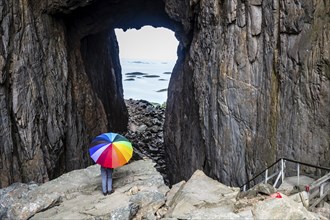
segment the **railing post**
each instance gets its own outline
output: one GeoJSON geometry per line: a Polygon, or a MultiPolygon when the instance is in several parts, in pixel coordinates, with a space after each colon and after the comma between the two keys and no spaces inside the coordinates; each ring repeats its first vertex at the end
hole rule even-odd
{"type": "Polygon", "coordinates": [[[265,174],[265,184],[267,184],[268,178],[268,169],[266,169],[265,174]]]}
{"type": "Polygon", "coordinates": [[[297,163],[297,186],[299,186],[300,180],[300,163],[297,163]]]}
{"type": "Polygon", "coordinates": [[[273,186],[275,189],[278,182],[280,177],[281,177],[282,173],[282,171],[280,171],[278,175],[274,184],[273,185],[273,186]]]}
{"type": "MultiPolygon", "coordinates": [[[[320,185],[320,198],[322,198],[324,194],[324,187],[326,183],[326,182],[320,185]]],[[[324,204],[324,200],[323,199],[320,203],[320,204],[323,208],[324,204]]]]}
{"type": "Polygon", "coordinates": [[[322,197],[324,193],[324,187],[325,183],[324,183],[320,185],[320,197],[322,197]]]}
{"type": "Polygon", "coordinates": [[[282,184],[284,181],[284,159],[281,159],[281,168],[282,180],[282,184]]]}
{"type": "Polygon", "coordinates": [[[243,186],[243,190],[245,193],[246,189],[246,185],[243,186]]]}

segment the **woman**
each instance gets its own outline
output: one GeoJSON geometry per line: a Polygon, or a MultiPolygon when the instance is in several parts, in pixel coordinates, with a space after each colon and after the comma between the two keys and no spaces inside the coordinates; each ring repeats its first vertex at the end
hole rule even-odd
{"type": "Polygon", "coordinates": [[[102,185],[102,191],[104,196],[108,195],[114,192],[114,190],[112,188],[112,176],[113,168],[108,168],[101,166],[102,185]]]}

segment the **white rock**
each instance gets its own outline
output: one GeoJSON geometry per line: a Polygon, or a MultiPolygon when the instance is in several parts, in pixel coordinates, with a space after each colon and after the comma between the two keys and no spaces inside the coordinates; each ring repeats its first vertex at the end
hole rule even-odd
{"type": "Polygon", "coordinates": [[[186,184],[182,185],[181,189],[177,192],[172,201],[168,212],[165,217],[175,218],[182,219],[189,219],[198,218],[211,219],[225,217],[231,219],[238,219],[240,216],[234,213],[234,204],[235,198],[239,189],[237,188],[230,188],[224,185],[219,182],[208,177],[201,171],[197,170],[187,182],[186,184]]]}
{"type": "Polygon", "coordinates": [[[177,192],[182,189],[182,188],[186,182],[187,181],[182,181],[172,186],[172,188],[168,191],[167,195],[167,199],[166,204],[167,206],[171,206],[173,201],[173,199],[177,192]]]}
{"type": "Polygon", "coordinates": [[[310,212],[304,207],[300,204],[295,202],[288,197],[282,194],[282,198],[270,198],[264,201],[261,201],[254,205],[253,209],[252,211],[255,218],[256,219],[320,219],[317,216],[310,212]]]}

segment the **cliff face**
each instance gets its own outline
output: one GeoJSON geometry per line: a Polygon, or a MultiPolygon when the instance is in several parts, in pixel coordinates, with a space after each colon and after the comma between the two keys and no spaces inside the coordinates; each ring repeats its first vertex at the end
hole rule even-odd
{"type": "MultiPolygon", "coordinates": [[[[44,5],[47,1],[10,1],[2,1],[1,10],[1,24],[2,40],[1,47],[0,108],[1,121],[0,126],[1,159],[0,164],[0,186],[4,186],[17,181],[34,181],[41,182],[67,171],[83,167],[90,164],[87,148],[91,138],[100,133],[108,130],[121,131],[126,130],[127,112],[123,99],[120,68],[118,61],[118,47],[113,30],[104,29],[96,34],[87,36],[77,32],[76,28],[62,16],[50,15],[47,10],[53,11],[52,7],[63,11],[72,10],[76,7],[56,1],[50,5],[44,5]]],[[[71,4],[69,0],[65,3],[71,4]]]]}
{"type": "Polygon", "coordinates": [[[126,129],[127,111],[124,104],[117,42],[113,28],[139,28],[144,25],[167,27],[175,31],[180,43],[178,50],[178,60],[173,72],[169,88],[164,135],[170,181],[174,183],[182,179],[188,179],[196,169],[202,169],[207,174],[228,184],[240,184],[248,177],[259,171],[264,165],[274,162],[277,157],[284,156],[329,167],[330,149],[330,49],[330,6],[328,1],[316,0],[252,0],[248,1],[182,0],[130,0],[126,1],[116,0],[55,0],[41,1],[5,0],[0,3],[1,32],[0,55],[0,187],[19,181],[45,181],[67,171],[83,167],[91,163],[87,150],[91,138],[98,134],[109,130],[118,132],[126,129]]]}
{"type": "Polygon", "coordinates": [[[193,23],[187,27],[192,33],[193,37],[182,65],[178,67],[171,81],[165,127],[165,141],[168,158],[168,169],[173,172],[171,182],[176,182],[191,175],[194,169],[203,169],[207,174],[228,184],[241,184],[271,163],[279,157],[288,157],[307,162],[329,166],[330,150],[330,77],[330,61],[330,8],[329,1],[313,1],[303,0],[297,1],[281,0],[229,1],[186,1],[186,7],[181,7],[181,19],[188,13],[183,9],[190,8],[193,23]],[[176,172],[178,167],[183,168],[176,172]]]}

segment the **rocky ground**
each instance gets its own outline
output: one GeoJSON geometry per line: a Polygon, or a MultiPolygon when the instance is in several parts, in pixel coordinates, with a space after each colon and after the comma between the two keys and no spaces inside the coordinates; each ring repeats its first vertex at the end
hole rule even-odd
{"type": "Polygon", "coordinates": [[[149,158],[132,162],[114,171],[113,180],[115,193],[105,196],[101,193],[101,183],[100,168],[97,164],[84,169],[72,171],[42,185],[17,183],[0,190],[0,219],[124,219],[228,219],[328,219],[318,214],[310,212],[305,208],[300,197],[291,197],[281,194],[283,198],[274,198],[270,195],[276,191],[270,185],[262,184],[252,189],[251,193],[241,194],[238,188],[229,187],[208,177],[198,169],[187,182],[183,181],[175,185],[171,189],[165,185],[162,177],[154,167],[155,165],[149,158]]]}
{"type": "Polygon", "coordinates": [[[134,100],[130,99],[125,101],[129,114],[128,131],[125,135],[132,143],[134,150],[133,160],[143,159],[143,157],[147,157],[153,160],[156,164],[156,169],[161,173],[164,178],[166,184],[168,184],[166,172],[166,167],[164,159],[163,136],[163,126],[165,118],[165,107],[158,105],[154,105],[144,100],[134,100]]]}
{"type": "Polygon", "coordinates": [[[164,108],[154,106],[146,101],[126,100],[130,116],[129,129],[126,135],[133,143],[135,152],[133,160],[129,164],[114,170],[113,181],[115,192],[105,197],[101,192],[101,178],[99,165],[94,165],[84,169],[72,171],[46,183],[40,185],[33,183],[26,184],[16,183],[6,188],[0,189],[0,219],[323,219],[330,219],[330,213],[326,209],[330,209],[327,202],[319,213],[310,212],[306,208],[306,193],[302,192],[291,196],[286,196],[286,191],[294,186],[286,185],[281,191],[281,198],[274,198],[275,189],[267,184],[259,184],[247,192],[241,193],[239,188],[229,187],[208,177],[198,169],[187,182],[183,181],[169,188],[166,182],[163,145],[162,126],[164,122],[164,108]]]}

